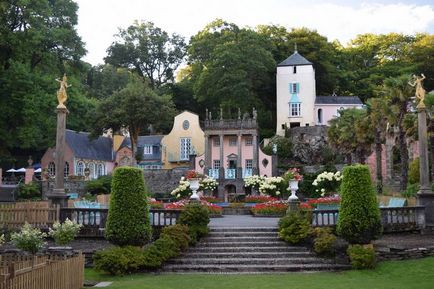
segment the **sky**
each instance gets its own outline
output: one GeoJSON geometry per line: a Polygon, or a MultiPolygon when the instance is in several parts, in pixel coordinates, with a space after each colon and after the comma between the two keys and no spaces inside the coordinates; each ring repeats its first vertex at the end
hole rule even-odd
{"type": "Polygon", "coordinates": [[[410,0],[404,1],[380,0],[376,1],[338,0],[223,0],[216,1],[198,0],[152,0],[74,0],[79,4],[77,30],[82,39],[86,44],[87,54],[83,60],[95,65],[103,63],[103,59],[106,55],[106,50],[115,39],[114,35],[122,28],[126,28],[136,20],[154,22],[156,26],[170,33],[176,33],[188,39],[202,29],[209,23],[218,18],[234,23],[241,27],[254,27],[260,24],[269,24],[282,25],[288,29],[300,27],[305,27],[316,30],[331,41],[337,39],[344,45],[359,34],[368,33],[384,33],[395,32],[409,34],[420,32],[434,33],[434,0],[410,0]]]}

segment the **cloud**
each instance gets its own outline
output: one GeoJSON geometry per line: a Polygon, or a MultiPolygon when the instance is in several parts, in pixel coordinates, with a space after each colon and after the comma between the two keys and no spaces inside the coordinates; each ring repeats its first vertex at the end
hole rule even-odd
{"type": "Polygon", "coordinates": [[[384,33],[395,32],[407,34],[413,34],[417,32],[434,32],[434,10],[432,6],[400,3],[394,4],[368,3],[355,1],[352,5],[316,0],[292,1],[270,0],[266,1],[258,0],[249,1],[245,0],[238,1],[230,0],[210,1],[188,0],[183,1],[105,0],[77,0],[79,7],[79,20],[78,31],[87,45],[88,53],[84,60],[94,64],[101,63],[108,47],[113,41],[119,27],[125,28],[136,20],[152,21],[159,27],[171,33],[175,32],[187,37],[194,35],[208,23],[217,18],[221,18],[241,26],[247,26],[254,27],[259,24],[278,24],[289,28],[302,26],[317,30],[321,34],[326,36],[331,40],[337,39],[344,44],[358,34],[369,33],[384,33]]]}

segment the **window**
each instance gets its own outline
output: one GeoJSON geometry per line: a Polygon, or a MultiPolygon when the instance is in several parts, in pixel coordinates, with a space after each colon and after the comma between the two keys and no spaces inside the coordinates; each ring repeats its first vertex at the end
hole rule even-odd
{"type": "Polygon", "coordinates": [[[67,162],[65,162],[64,171],[64,177],[68,177],[69,175],[69,163],[67,162]]]}
{"type": "Polygon", "coordinates": [[[229,140],[229,146],[236,146],[237,144],[237,138],[233,137],[232,136],[229,140]]]}
{"type": "Polygon", "coordinates": [[[189,160],[190,152],[192,147],[191,146],[191,138],[180,138],[180,160],[189,160]]]}
{"type": "Polygon", "coordinates": [[[76,175],[80,176],[84,176],[84,170],[85,166],[83,162],[82,161],[78,161],[80,162],[77,162],[76,173],[76,175]]]}
{"type": "Polygon", "coordinates": [[[89,177],[90,179],[94,179],[96,177],[95,164],[91,162],[91,163],[88,164],[89,172],[89,177]]]}
{"type": "Polygon", "coordinates": [[[299,87],[299,83],[289,83],[289,89],[291,94],[298,94],[300,89],[299,87]]]}
{"type": "Polygon", "coordinates": [[[246,159],[245,162],[245,168],[248,169],[252,169],[253,167],[253,160],[251,159],[246,159]]]}
{"type": "Polygon", "coordinates": [[[153,145],[145,145],[144,148],[144,155],[151,155],[153,153],[152,146],[153,145]]]}
{"type": "Polygon", "coordinates": [[[301,114],[301,103],[290,103],[290,116],[300,116],[301,114]]]}
{"type": "Polygon", "coordinates": [[[297,68],[295,65],[293,68],[293,74],[296,74],[297,72],[297,68]]]}
{"type": "Polygon", "coordinates": [[[318,124],[322,124],[323,120],[323,111],[322,109],[318,109],[318,113],[317,111],[318,117],[318,124]]]}
{"type": "Polygon", "coordinates": [[[247,137],[245,141],[245,145],[248,146],[252,146],[253,144],[253,138],[251,137],[247,137]]]}
{"type": "Polygon", "coordinates": [[[55,175],[55,164],[54,162],[50,162],[48,165],[48,172],[49,176],[54,177],[55,175]]]}
{"type": "Polygon", "coordinates": [[[220,137],[214,137],[213,139],[213,143],[215,147],[221,146],[220,145],[220,137]]]}
{"type": "Polygon", "coordinates": [[[213,163],[213,169],[220,169],[221,165],[220,160],[214,160],[213,163]]]}
{"type": "Polygon", "coordinates": [[[97,177],[99,177],[105,174],[105,169],[103,164],[98,164],[97,167],[97,177]]]}

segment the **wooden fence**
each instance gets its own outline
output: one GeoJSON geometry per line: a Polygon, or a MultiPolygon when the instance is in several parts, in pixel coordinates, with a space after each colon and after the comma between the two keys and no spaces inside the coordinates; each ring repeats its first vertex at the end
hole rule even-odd
{"type": "Polygon", "coordinates": [[[0,204],[0,226],[4,228],[13,229],[20,228],[26,221],[33,226],[43,229],[46,229],[52,226],[55,221],[59,220],[60,212],[60,206],[49,206],[47,202],[21,202],[23,203],[5,204],[0,204]]]}
{"type": "Polygon", "coordinates": [[[73,256],[67,257],[55,255],[43,256],[12,256],[2,255],[0,263],[0,289],[78,289],[82,288],[84,279],[84,257],[80,252],[73,256]]]}
{"type": "MultiPolygon", "coordinates": [[[[421,206],[416,206],[412,207],[384,207],[380,208],[381,216],[381,221],[383,226],[384,232],[399,232],[421,230],[425,229],[426,222],[425,221],[425,207],[421,206]]],[[[339,210],[313,210],[312,222],[313,226],[323,227],[324,226],[336,226],[338,220],[339,210]]]]}

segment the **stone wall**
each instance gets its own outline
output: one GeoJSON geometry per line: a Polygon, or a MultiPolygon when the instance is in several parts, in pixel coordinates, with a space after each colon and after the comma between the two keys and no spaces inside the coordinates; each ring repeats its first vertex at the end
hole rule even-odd
{"type": "Polygon", "coordinates": [[[288,130],[288,135],[293,145],[294,158],[301,163],[310,164],[322,163],[322,154],[325,147],[328,147],[327,140],[327,126],[310,126],[308,127],[298,127],[292,128],[288,130]]]}
{"type": "Polygon", "coordinates": [[[392,247],[383,247],[375,248],[376,251],[377,261],[395,260],[416,259],[430,256],[434,256],[434,246],[429,246],[413,248],[396,248],[392,247]]]}
{"type": "Polygon", "coordinates": [[[144,176],[146,184],[150,190],[153,195],[158,194],[169,194],[172,190],[178,186],[180,178],[185,174],[186,169],[171,169],[167,170],[144,170],[144,176]]]}

